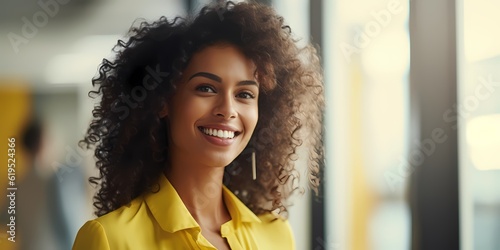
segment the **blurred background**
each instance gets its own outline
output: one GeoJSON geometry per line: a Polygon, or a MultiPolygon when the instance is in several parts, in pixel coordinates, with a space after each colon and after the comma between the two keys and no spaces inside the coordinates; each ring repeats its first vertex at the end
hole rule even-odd
{"type": "MultiPolygon", "coordinates": [[[[500,2],[495,0],[418,1],[398,0],[260,0],[275,7],[303,43],[312,42],[318,46],[324,68],[327,104],[325,129],[326,159],[321,197],[315,197],[308,192],[296,200],[290,211],[290,220],[296,237],[297,249],[481,249],[500,249],[500,130],[500,2]]],[[[112,55],[111,49],[137,18],[153,21],[161,16],[174,17],[197,11],[210,0],[152,0],[144,1],[122,0],[5,0],[0,3],[0,76],[1,144],[0,190],[0,249],[70,249],[77,231],[85,221],[94,218],[91,200],[95,191],[87,182],[88,176],[97,175],[91,152],[81,150],[77,145],[89,123],[95,101],[87,96],[100,61],[112,55]],[[10,215],[11,191],[15,191],[15,243],[8,240],[12,237],[10,215]],[[15,180],[11,185],[13,173],[7,170],[10,157],[16,157],[15,180]]]]}

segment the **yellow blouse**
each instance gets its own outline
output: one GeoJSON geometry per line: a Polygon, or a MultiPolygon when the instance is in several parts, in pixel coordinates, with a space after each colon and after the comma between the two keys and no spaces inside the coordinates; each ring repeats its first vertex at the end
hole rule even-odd
{"type": "MultiPolygon", "coordinates": [[[[74,242],[73,250],[129,249],[134,250],[144,249],[148,250],[163,249],[216,249],[201,233],[201,228],[191,215],[174,188],[163,174],[160,178],[160,190],[156,193],[150,193],[140,196],[127,205],[105,215],[85,223],[79,231],[74,242]]],[[[279,219],[270,213],[257,216],[248,208],[227,188],[223,186],[223,197],[232,219],[221,226],[221,233],[233,250],[245,249],[284,250],[295,249],[294,238],[288,221],[279,219]]]]}

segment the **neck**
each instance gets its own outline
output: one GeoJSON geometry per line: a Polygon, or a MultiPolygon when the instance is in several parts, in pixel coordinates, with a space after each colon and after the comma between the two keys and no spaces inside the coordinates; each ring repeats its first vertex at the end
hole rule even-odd
{"type": "Polygon", "coordinates": [[[208,166],[202,166],[190,164],[177,164],[173,163],[165,174],[166,176],[179,195],[184,204],[193,217],[198,223],[202,227],[214,230],[219,230],[221,225],[230,219],[229,213],[226,208],[222,193],[222,187],[224,168],[216,168],[208,166]]]}

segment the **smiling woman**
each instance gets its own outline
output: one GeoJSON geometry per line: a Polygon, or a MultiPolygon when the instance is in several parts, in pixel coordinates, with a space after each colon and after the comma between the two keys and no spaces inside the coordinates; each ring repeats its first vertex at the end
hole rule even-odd
{"type": "MultiPolygon", "coordinates": [[[[183,167],[177,168],[171,167],[169,172],[186,171],[178,177],[188,173],[200,172],[207,170],[218,169],[219,177],[222,181],[223,173],[222,168],[230,164],[244,149],[248,144],[258,120],[258,97],[259,91],[257,81],[254,76],[255,66],[251,60],[245,57],[235,45],[218,43],[210,46],[195,54],[186,68],[174,95],[162,114],[169,119],[170,137],[170,165],[175,166],[179,161],[183,167]],[[199,168],[204,165],[203,171],[199,168]]],[[[184,182],[183,178],[178,178],[184,182]]]]}
{"type": "Polygon", "coordinates": [[[89,180],[99,187],[94,204],[98,218],[87,222],[80,230],[74,244],[75,249],[294,249],[293,237],[287,219],[287,200],[298,188],[296,184],[299,177],[295,168],[299,146],[305,147],[310,185],[315,191],[318,187],[323,156],[322,133],[322,114],[324,105],[322,77],[316,50],[310,45],[298,48],[289,28],[272,8],[254,3],[220,3],[207,6],[194,18],[167,20],[163,18],[153,23],[143,23],[131,29],[128,41],[120,41],[115,48],[117,55],[113,62],[104,60],[93,83],[98,89],[89,94],[102,99],[93,112],[93,120],[80,146],[94,149],[100,175],[89,180]],[[134,97],[135,103],[130,103],[130,96],[134,97]]]}

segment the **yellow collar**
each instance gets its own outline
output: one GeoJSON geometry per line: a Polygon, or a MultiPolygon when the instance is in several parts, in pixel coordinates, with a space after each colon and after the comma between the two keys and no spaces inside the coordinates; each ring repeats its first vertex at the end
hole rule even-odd
{"type": "MultiPolygon", "coordinates": [[[[200,228],[199,225],[192,216],[182,201],[176,190],[162,173],[159,182],[160,190],[155,193],[149,193],[145,195],[145,200],[152,214],[162,229],[168,232],[173,233],[177,231],[192,228],[200,228]]],[[[255,222],[260,223],[261,221],[253,212],[230,191],[227,187],[223,186],[223,196],[228,210],[234,223],[237,225],[243,222],[255,222]]]]}

